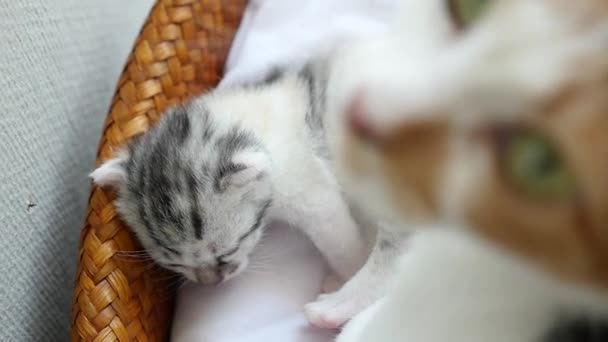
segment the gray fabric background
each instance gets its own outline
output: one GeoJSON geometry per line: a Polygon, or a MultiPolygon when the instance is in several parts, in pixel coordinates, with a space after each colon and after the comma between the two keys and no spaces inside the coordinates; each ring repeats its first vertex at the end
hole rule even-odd
{"type": "Polygon", "coordinates": [[[0,341],[67,341],[69,331],[71,299],[78,241],[89,191],[88,173],[94,165],[94,159],[103,121],[109,105],[115,84],[138,31],[152,4],[151,0],[0,0],[0,341]],[[27,210],[28,200],[37,205],[27,210]]]}

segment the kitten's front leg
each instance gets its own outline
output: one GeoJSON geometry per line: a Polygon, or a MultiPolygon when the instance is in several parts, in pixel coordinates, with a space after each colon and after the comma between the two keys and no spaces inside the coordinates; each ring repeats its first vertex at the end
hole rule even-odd
{"type": "Polygon", "coordinates": [[[372,253],[363,267],[344,286],[334,293],[319,296],[318,300],[305,306],[305,312],[310,322],[318,326],[335,329],[342,325],[357,314],[365,309],[385,294],[386,289],[399,255],[401,255],[404,249],[406,236],[402,234],[394,233],[380,227],[372,253]]]}
{"type": "Polygon", "coordinates": [[[338,192],[328,189],[318,192],[310,197],[314,197],[315,206],[308,206],[304,209],[298,210],[298,219],[294,223],[309,237],[328,263],[331,269],[337,276],[330,275],[324,287],[330,283],[340,282],[351,278],[363,265],[369,253],[368,246],[364,243],[357,225],[350,214],[348,207],[338,192]]]}

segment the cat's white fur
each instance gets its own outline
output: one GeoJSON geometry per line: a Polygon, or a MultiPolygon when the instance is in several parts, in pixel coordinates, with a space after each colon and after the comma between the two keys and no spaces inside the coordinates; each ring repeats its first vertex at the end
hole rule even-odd
{"type": "MultiPolygon", "coordinates": [[[[345,113],[355,94],[364,91],[369,124],[379,131],[390,128],[406,107],[411,114],[432,113],[437,104],[447,103],[465,108],[471,100],[466,91],[482,89],[493,81],[506,79],[514,96],[542,93],[564,77],[558,71],[581,49],[593,48],[589,41],[598,43],[599,48],[605,47],[605,30],[581,40],[557,40],[564,37],[571,38],[558,24],[560,15],[539,3],[522,1],[498,1],[503,6],[487,17],[465,38],[455,36],[443,0],[403,0],[402,19],[393,33],[349,47],[333,60],[327,92],[329,120],[326,131],[330,149],[338,156],[344,149],[345,123],[340,113],[345,113]],[[510,55],[505,53],[529,46],[534,37],[548,43],[525,54],[510,55]],[[514,29],[510,23],[523,14],[530,17],[514,29]]],[[[365,247],[357,233],[356,226],[341,195],[343,189],[355,202],[356,207],[373,209],[390,221],[398,220],[385,196],[386,190],[381,177],[353,178],[347,166],[338,160],[332,167],[320,159],[311,148],[303,123],[307,108],[305,87],[292,74],[270,88],[219,91],[205,98],[210,112],[217,114],[218,131],[238,122],[258,133],[267,149],[269,160],[253,154],[242,156],[254,171],[259,167],[268,171],[275,194],[270,216],[285,220],[304,231],[314,242],[335,270],[343,276],[350,276],[357,270],[366,254],[365,247]]],[[[477,276],[483,273],[466,272],[476,267],[483,272],[504,267],[504,282],[525,278],[528,269],[503,260],[501,254],[485,247],[477,248],[463,238],[439,235],[431,238],[419,238],[417,249],[406,256],[393,292],[348,325],[340,341],[384,341],[381,337],[397,336],[399,340],[434,341],[455,340],[453,334],[466,331],[448,329],[450,322],[441,321],[447,328],[433,329],[439,304],[449,299],[449,283],[467,282],[473,284],[467,276],[477,276]],[[417,316],[419,329],[408,329],[401,318],[417,316]],[[426,315],[416,316],[419,307],[429,310],[426,315]],[[462,259],[458,259],[452,248],[463,252],[462,259]],[[467,263],[476,258],[484,259],[474,264],[467,263]],[[429,288],[427,282],[438,286],[429,288]]],[[[370,257],[365,268],[339,291],[305,308],[313,321],[339,321],[372,302],[383,290],[384,284],[376,284],[391,270],[386,267],[396,255],[380,255],[370,257]]],[[[455,303],[450,309],[476,318],[491,309],[500,284],[488,296],[487,307],[464,301],[455,303]]],[[[121,174],[110,161],[92,175],[99,184],[121,181],[121,174]]],[[[523,295],[533,290],[536,274],[521,287],[523,295]]],[[[476,332],[480,325],[475,322],[454,328],[476,332]]],[[[490,94],[486,99],[492,101],[509,94],[490,94]]],[[[547,295],[547,302],[561,297],[547,295]]],[[[513,295],[518,296],[517,287],[512,288],[513,295]]],[[[529,303],[524,295],[519,303],[529,303]]],[[[533,310],[546,310],[541,304],[533,310]]],[[[486,333],[479,330],[479,339],[486,333]]]]}
{"type": "MultiPolygon", "coordinates": [[[[233,156],[233,162],[246,165],[246,169],[231,176],[231,184],[249,183],[251,193],[272,191],[272,204],[267,213],[268,220],[283,220],[309,237],[341,279],[346,280],[353,276],[363,265],[369,253],[369,241],[365,241],[354,220],[330,165],[315,149],[315,143],[305,122],[305,116],[309,106],[307,84],[294,73],[285,75],[269,86],[265,86],[218,90],[195,100],[189,105],[190,110],[209,111],[215,134],[222,135],[236,124],[253,132],[261,140],[264,152],[242,151],[233,156]],[[264,178],[256,182],[250,182],[259,174],[265,174],[264,178]]],[[[203,257],[208,253],[207,243],[212,242],[224,249],[223,242],[231,242],[239,236],[235,230],[240,212],[227,209],[225,204],[238,202],[225,197],[214,201],[210,198],[205,199],[207,221],[214,223],[213,229],[208,228],[202,241],[192,238],[192,246],[181,255],[183,259],[179,262],[196,268],[197,260],[190,260],[194,254],[203,257]]],[[[317,303],[311,304],[306,310],[311,321],[319,325],[337,326],[377,298],[380,294],[368,294],[357,288],[350,291],[325,296],[317,303]]],[[[90,175],[96,184],[115,185],[126,180],[123,162],[127,156],[122,152],[119,156],[106,162],[90,175]]],[[[162,254],[158,253],[144,227],[133,227],[145,246],[152,246],[147,250],[158,261],[162,261],[162,254]]],[[[203,167],[206,160],[203,156],[218,154],[213,143],[202,146],[192,146],[193,152],[201,156],[201,162],[193,167],[203,167]]],[[[192,120],[192,135],[202,133],[202,127],[196,127],[202,123],[192,120]]],[[[247,264],[246,254],[237,253],[239,263],[243,269],[247,264]]],[[[370,284],[364,290],[376,291],[381,288],[370,284]]],[[[243,196],[239,191],[232,194],[228,191],[223,196],[243,196]]]]}
{"type": "Polygon", "coordinates": [[[395,285],[389,294],[351,321],[338,338],[336,342],[390,342],[395,341],[430,342],[524,342],[541,341],[562,315],[576,315],[582,312],[591,317],[608,315],[608,302],[604,296],[560,283],[529,267],[524,263],[464,232],[446,231],[439,228],[413,236],[410,250],[402,259],[395,285]]]}
{"type": "Polygon", "coordinates": [[[249,2],[232,45],[225,67],[225,74],[219,84],[220,88],[257,82],[263,80],[273,69],[300,68],[316,57],[329,55],[339,45],[354,37],[359,37],[385,31],[400,0],[309,0],[305,2],[294,0],[258,0],[249,2]]]}
{"type": "MultiPolygon", "coordinates": [[[[589,21],[584,30],[579,20],[593,15],[585,12],[585,5],[571,7],[572,13],[549,1],[498,0],[491,2],[486,14],[465,33],[457,33],[450,21],[444,0],[404,0],[400,21],[392,33],[347,49],[332,78],[337,82],[329,88],[336,100],[329,112],[348,113],[352,99],[362,95],[364,118],[369,129],[380,135],[405,122],[429,119],[429,115],[456,113],[477,120],[490,108],[494,117],[509,114],[534,105],[562,82],[603,76],[584,73],[595,68],[575,68],[576,63],[606,63],[605,58],[593,59],[586,56],[606,56],[608,49],[608,23],[589,21]]],[[[442,195],[443,217],[451,226],[415,236],[409,252],[404,256],[389,294],[348,323],[337,342],[399,341],[442,342],[446,341],[479,342],[528,342],[540,340],[561,314],[584,314],[591,317],[608,315],[608,301],[605,295],[584,287],[562,283],[504,251],[480,242],[469,232],[447,232],[458,227],[462,200],[480,170],[473,154],[447,171],[442,195]]],[[[338,164],[342,180],[365,205],[380,214],[395,220],[399,216],[390,199],[381,170],[366,169],[365,177],[352,173],[347,163],[338,164]]],[[[343,116],[338,116],[333,126],[334,146],[344,152],[344,131],[348,126],[343,116]]],[[[372,154],[357,155],[370,165],[379,165],[372,154]]],[[[399,226],[415,230],[424,228],[412,221],[399,226]]]]}
{"type": "MultiPolygon", "coordinates": [[[[347,46],[335,55],[328,89],[330,121],[328,125],[330,145],[338,158],[350,158],[345,155],[349,126],[346,117],[355,98],[361,100],[359,108],[367,128],[380,136],[404,124],[436,119],[438,115],[451,115],[455,124],[467,126],[469,122],[483,121],[485,113],[492,113],[491,119],[509,120],[517,112],[531,111],[559,84],[586,80],[604,76],[595,74],[589,64],[604,65],[608,63],[604,57],[608,51],[608,23],[591,20],[583,30],[580,20],[593,15],[583,5],[571,7],[574,13],[561,9],[550,1],[501,0],[489,1],[488,12],[465,32],[457,32],[448,12],[446,0],[403,0],[398,19],[390,32],[371,39],[367,38],[347,46]]],[[[385,194],[390,193],[375,153],[357,154],[361,165],[370,165],[364,173],[353,173],[349,161],[339,160],[336,164],[340,181],[348,192],[367,209],[394,222],[401,221],[394,205],[385,194]]],[[[457,214],[450,206],[459,202],[457,197],[465,193],[460,187],[476,175],[474,157],[470,164],[462,163],[446,174],[442,205],[446,215],[456,218],[457,214]]],[[[394,226],[415,229],[415,222],[402,222],[394,226]]]]}
{"type": "Polygon", "coordinates": [[[303,121],[308,106],[305,85],[292,75],[278,81],[277,85],[259,90],[255,89],[246,89],[242,91],[226,90],[218,92],[206,100],[210,113],[217,113],[217,123],[229,125],[236,121],[258,133],[268,151],[273,192],[273,210],[269,216],[286,221],[301,230],[310,237],[328,261],[331,267],[342,277],[348,278],[358,270],[366,256],[366,247],[360,237],[357,226],[350,215],[348,208],[341,195],[341,189],[325,161],[318,157],[312,148],[303,121]]]}

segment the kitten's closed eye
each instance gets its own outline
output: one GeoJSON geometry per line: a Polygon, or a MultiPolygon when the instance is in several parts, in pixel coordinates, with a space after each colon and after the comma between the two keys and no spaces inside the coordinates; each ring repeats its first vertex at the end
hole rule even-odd
{"type": "Polygon", "coordinates": [[[165,264],[165,266],[169,268],[178,270],[187,268],[184,265],[172,263],[168,263],[170,264],[165,264]]]}
{"type": "Polygon", "coordinates": [[[217,256],[218,263],[224,261],[224,259],[228,258],[238,252],[240,248],[242,242],[245,240],[259,229],[260,229],[262,225],[262,221],[269,207],[271,206],[272,202],[271,200],[267,200],[262,206],[259,210],[256,216],[255,221],[249,229],[249,230],[240,236],[237,241],[236,246],[221,255],[217,256]]]}
{"type": "Polygon", "coordinates": [[[223,262],[224,259],[228,258],[233,255],[237,253],[239,249],[240,245],[238,245],[236,246],[227,252],[217,256],[218,262],[223,262]]]}

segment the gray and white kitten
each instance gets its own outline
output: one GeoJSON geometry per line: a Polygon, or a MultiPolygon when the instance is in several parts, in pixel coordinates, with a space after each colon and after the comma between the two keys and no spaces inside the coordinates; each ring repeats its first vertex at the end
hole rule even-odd
{"type": "Polygon", "coordinates": [[[379,228],[381,224],[346,200],[334,170],[325,119],[330,102],[327,93],[329,62],[320,62],[297,72],[276,73],[262,84],[229,89],[217,89],[188,103],[168,110],[158,124],[91,174],[96,184],[114,186],[118,191],[116,206],[120,215],[135,232],[152,258],[162,266],[182,274],[188,279],[206,284],[216,284],[235,276],[247,266],[248,256],[260,240],[264,226],[273,221],[282,220],[303,231],[313,242],[325,258],[339,280],[347,280],[357,274],[338,291],[321,297],[305,308],[309,321],[318,326],[335,328],[372,303],[383,293],[384,281],[395,257],[400,251],[400,238],[379,228]],[[375,239],[376,245],[369,259],[369,246],[375,239]],[[353,213],[364,227],[362,232],[353,217],[353,213]]]}

